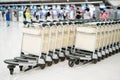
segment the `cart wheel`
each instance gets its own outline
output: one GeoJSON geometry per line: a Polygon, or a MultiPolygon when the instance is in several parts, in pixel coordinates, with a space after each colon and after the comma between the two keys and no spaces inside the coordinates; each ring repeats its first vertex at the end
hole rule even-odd
{"type": "Polygon", "coordinates": [[[68,63],[69,66],[72,67],[74,66],[74,61],[73,60],[69,60],[68,63]]]}
{"type": "Polygon", "coordinates": [[[105,57],[103,54],[101,58],[103,60],[105,57]]]}
{"type": "Polygon", "coordinates": [[[19,66],[21,72],[22,70],[23,72],[23,66],[19,66]]]}
{"type": "Polygon", "coordinates": [[[105,58],[107,58],[108,57],[106,53],[105,58]]]}
{"type": "Polygon", "coordinates": [[[16,65],[9,65],[7,66],[10,72],[10,75],[13,75],[14,70],[15,66],[16,65]]]}
{"type": "Polygon", "coordinates": [[[109,55],[110,56],[113,54],[110,52],[109,55]]]}
{"type": "Polygon", "coordinates": [[[75,62],[76,66],[77,65],[81,62],[80,61],[78,58],[75,62]]]}
{"type": "Polygon", "coordinates": [[[60,57],[60,61],[65,61],[65,57],[60,57]]]}
{"type": "Polygon", "coordinates": [[[109,54],[106,54],[107,59],[109,56],[109,54]]]}
{"type": "Polygon", "coordinates": [[[47,66],[44,64],[40,64],[40,68],[43,69],[47,66]]]}
{"type": "Polygon", "coordinates": [[[115,53],[115,51],[113,51],[112,54],[113,56],[115,53]]]}
{"type": "Polygon", "coordinates": [[[21,52],[22,55],[24,55],[24,52],[21,52]]]}
{"type": "Polygon", "coordinates": [[[47,61],[46,64],[47,62],[47,66],[52,66],[52,61],[47,61]]]}
{"type": "Polygon", "coordinates": [[[66,56],[66,59],[69,60],[71,58],[68,56],[66,56]]]}
{"type": "Polygon", "coordinates": [[[97,59],[93,59],[92,61],[95,65],[97,63],[97,59]]]}
{"type": "Polygon", "coordinates": [[[120,51],[117,49],[116,52],[117,53],[120,51]]]}
{"type": "Polygon", "coordinates": [[[98,57],[98,61],[101,61],[101,57],[98,57]]]}
{"type": "Polygon", "coordinates": [[[59,59],[55,59],[53,60],[56,65],[59,61],[59,59]]]}

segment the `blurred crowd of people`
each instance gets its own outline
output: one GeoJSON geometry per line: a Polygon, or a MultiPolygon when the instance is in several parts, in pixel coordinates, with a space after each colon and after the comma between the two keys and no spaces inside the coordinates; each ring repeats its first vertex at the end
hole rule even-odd
{"type": "MultiPolygon", "coordinates": [[[[51,20],[49,21],[54,20],[64,20],[73,19],[71,20],[78,19],[91,19],[95,17],[91,16],[90,9],[88,8],[87,7],[84,11],[78,7],[76,9],[72,6],[71,5],[70,10],[66,10],[65,8],[60,8],[62,9],[58,11],[51,8],[49,9],[45,12],[44,10],[40,9],[36,11],[33,15],[31,15],[31,19],[32,17],[35,18],[37,20],[51,20]]],[[[30,9],[31,8],[26,8],[23,14],[25,20],[28,20],[26,19],[30,18],[29,16],[28,18],[28,14],[30,16],[30,11],[31,13],[30,9]],[[29,9],[29,11],[27,10],[29,9]],[[29,14],[27,13],[29,12],[29,14]]]]}
{"type": "MultiPolygon", "coordinates": [[[[31,20],[46,21],[46,20],[50,21],[55,20],[65,20],[72,19],[70,20],[79,19],[94,19],[96,18],[96,14],[93,12],[92,16],[90,10],[87,6],[86,9],[82,10],[84,9],[80,9],[82,8],[80,7],[75,8],[74,6],[70,6],[70,9],[68,10],[64,8],[58,9],[60,10],[50,8],[47,10],[43,9],[39,9],[32,14],[31,11],[30,7],[28,7],[24,10],[23,15],[24,21],[32,23],[31,22],[31,20]]],[[[10,24],[11,17],[11,13],[9,9],[6,9],[6,11],[3,11],[0,13],[2,18],[3,18],[3,21],[6,20],[7,24],[8,27],[10,24]]],[[[107,19],[108,17],[108,15],[106,11],[104,10],[102,10],[100,15],[100,19],[107,19]]],[[[27,25],[27,26],[31,26],[29,25],[31,24],[27,25]]],[[[15,15],[16,17],[16,14],[15,15]]]]}

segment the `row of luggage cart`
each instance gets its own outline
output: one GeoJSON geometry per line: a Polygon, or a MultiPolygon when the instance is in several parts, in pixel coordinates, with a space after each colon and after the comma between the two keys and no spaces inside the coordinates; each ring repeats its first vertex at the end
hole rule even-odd
{"type": "Polygon", "coordinates": [[[14,59],[8,59],[3,61],[9,65],[7,66],[10,71],[11,76],[12,75],[14,71],[14,69],[17,65],[20,69],[20,71],[27,71],[37,67],[39,67],[42,69],[43,69],[47,66],[51,66],[52,64],[56,64],[61,61],[64,61],[66,58],[68,61],[68,63],[71,68],[72,66],[73,68],[74,64],[78,64],[81,62],[85,63],[88,62],[93,61],[91,62],[96,63],[99,61],[120,51],[120,25],[120,21],[112,21],[86,22],[78,20],[69,20],[65,21],[55,21],[49,22],[51,21],[41,22],[36,22],[32,23],[33,27],[26,28],[25,26],[23,29],[23,34],[22,39],[21,52],[19,57],[15,57],[14,59]]]}
{"type": "Polygon", "coordinates": [[[76,29],[76,33],[75,46],[74,50],[71,50],[71,54],[69,56],[68,63],[70,67],[73,67],[75,63],[77,65],[81,62],[85,63],[90,62],[97,63],[97,62],[114,54],[120,52],[120,21],[103,21],[101,22],[91,22],[85,23],[82,25],[77,27],[76,29]]]}

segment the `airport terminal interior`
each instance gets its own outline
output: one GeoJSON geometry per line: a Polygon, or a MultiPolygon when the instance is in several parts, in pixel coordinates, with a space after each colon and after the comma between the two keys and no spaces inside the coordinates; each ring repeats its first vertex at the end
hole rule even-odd
{"type": "Polygon", "coordinates": [[[120,61],[119,63],[120,57],[120,0],[0,0],[0,80],[120,80],[120,61]]]}

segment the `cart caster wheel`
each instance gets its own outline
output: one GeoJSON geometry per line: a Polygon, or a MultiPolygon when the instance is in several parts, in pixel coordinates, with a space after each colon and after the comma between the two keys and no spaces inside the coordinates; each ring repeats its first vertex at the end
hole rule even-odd
{"type": "Polygon", "coordinates": [[[47,61],[46,64],[47,62],[47,66],[52,66],[52,61],[47,61]]]}
{"type": "Polygon", "coordinates": [[[104,56],[102,56],[101,58],[103,61],[104,57],[104,56]]]}
{"type": "Polygon", "coordinates": [[[22,70],[23,72],[23,66],[19,66],[21,72],[22,70]]]}
{"type": "Polygon", "coordinates": [[[115,53],[115,51],[113,51],[112,54],[113,56],[115,53]]]}
{"type": "Polygon", "coordinates": [[[103,59],[107,58],[106,57],[106,55],[103,55],[103,59]]]}
{"type": "Polygon", "coordinates": [[[24,54],[24,52],[21,52],[21,58],[24,54]]]}
{"type": "Polygon", "coordinates": [[[60,57],[60,61],[65,61],[65,57],[60,57]]]}
{"type": "Polygon", "coordinates": [[[10,71],[10,75],[13,75],[14,69],[9,69],[10,71]]]}
{"type": "Polygon", "coordinates": [[[112,56],[112,53],[110,51],[109,56],[112,56]]]}
{"type": "Polygon", "coordinates": [[[101,57],[98,57],[98,61],[101,61],[101,57]]]}
{"type": "Polygon", "coordinates": [[[45,69],[46,65],[44,64],[40,64],[40,67],[41,69],[45,69]]]}
{"type": "Polygon", "coordinates": [[[108,57],[106,53],[105,58],[107,58],[108,57]]]}
{"type": "Polygon", "coordinates": [[[22,52],[20,53],[24,55],[24,52],[22,52]]]}
{"type": "Polygon", "coordinates": [[[71,58],[67,56],[66,55],[66,59],[69,60],[71,58]]]}
{"type": "Polygon", "coordinates": [[[74,66],[74,61],[73,60],[69,60],[68,63],[69,66],[72,67],[74,66]]]}
{"type": "Polygon", "coordinates": [[[108,59],[109,55],[109,54],[107,54],[106,56],[108,59]]]}
{"type": "Polygon", "coordinates": [[[117,49],[116,52],[117,53],[120,51],[117,49]]]}
{"type": "Polygon", "coordinates": [[[15,66],[13,65],[9,65],[7,66],[10,72],[10,75],[13,75],[14,70],[15,66]]]}
{"type": "Polygon", "coordinates": [[[76,65],[79,65],[80,61],[78,58],[75,62],[76,65]]]}
{"type": "Polygon", "coordinates": [[[55,59],[53,60],[56,65],[59,61],[59,59],[55,59]]]}
{"type": "Polygon", "coordinates": [[[92,61],[95,65],[97,63],[97,59],[93,59],[92,61]]]}

